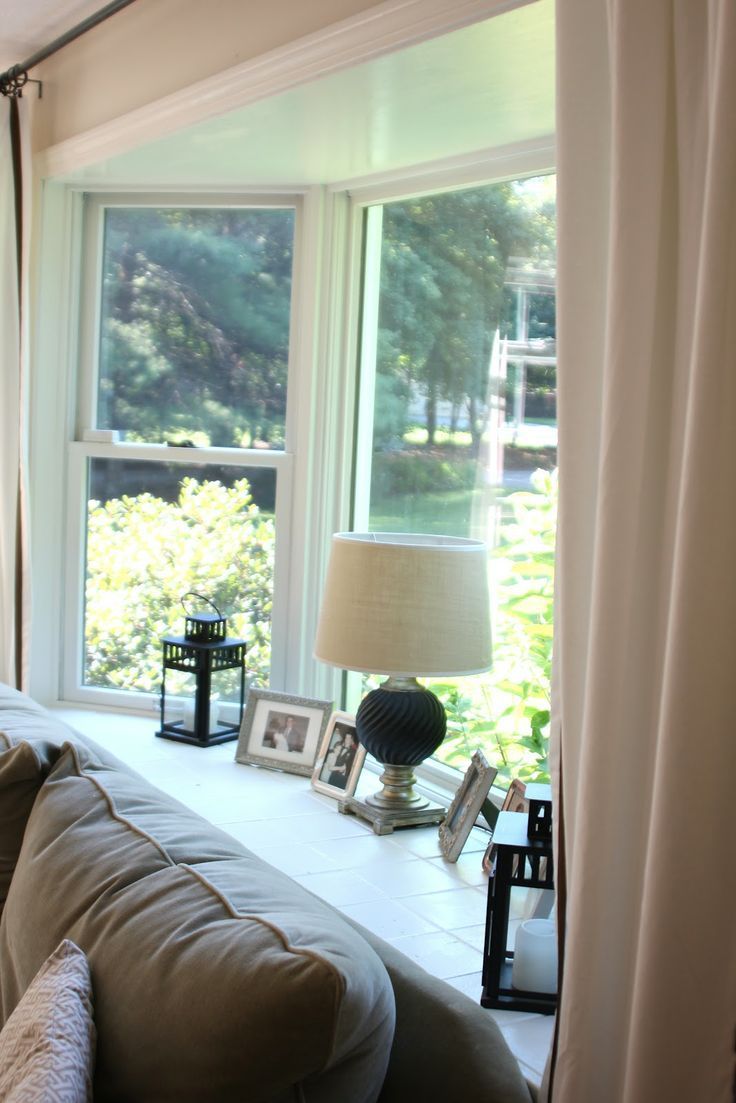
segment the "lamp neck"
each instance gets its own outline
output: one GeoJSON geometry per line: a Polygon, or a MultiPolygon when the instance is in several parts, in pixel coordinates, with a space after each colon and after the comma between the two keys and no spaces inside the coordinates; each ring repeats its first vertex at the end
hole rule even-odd
{"type": "Polygon", "coordinates": [[[390,675],[380,686],[381,690],[404,692],[423,691],[424,687],[419,684],[415,676],[406,676],[390,675]]]}

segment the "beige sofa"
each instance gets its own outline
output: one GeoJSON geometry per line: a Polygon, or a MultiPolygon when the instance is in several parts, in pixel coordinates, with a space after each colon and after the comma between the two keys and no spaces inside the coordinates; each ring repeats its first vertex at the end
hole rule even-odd
{"type": "Polygon", "coordinates": [[[91,971],[97,1041],[93,1098],[104,1103],[288,1103],[434,1103],[530,1103],[532,1095],[490,1014],[303,889],[26,698],[5,686],[0,688],[0,1011],[4,1024],[43,962],[67,938],[86,953],[91,971]]]}

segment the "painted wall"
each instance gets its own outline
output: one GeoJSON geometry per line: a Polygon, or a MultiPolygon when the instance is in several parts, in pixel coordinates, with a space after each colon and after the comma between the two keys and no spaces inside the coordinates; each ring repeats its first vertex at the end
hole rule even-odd
{"type": "Polygon", "coordinates": [[[32,76],[44,80],[43,99],[35,104],[33,143],[34,151],[42,150],[238,64],[376,6],[366,0],[236,0],[138,0],[37,67],[32,76]]]}

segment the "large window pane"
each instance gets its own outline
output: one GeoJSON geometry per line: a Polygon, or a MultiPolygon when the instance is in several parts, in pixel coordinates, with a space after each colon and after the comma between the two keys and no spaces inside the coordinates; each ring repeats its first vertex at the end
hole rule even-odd
{"type": "MultiPolygon", "coordinates": [[[[157,693],[161,679],[161,636],[183,632],[184,614],[180,599],[188,591],[196,591],[211,599],[228,619],[228,635],[244,638],[248,645],[247,666],[249,674],[268,685],[275,529],[274,508],[276,473],[271,469],[208,465],[184,466],[151,462],[90,459],[84,633],[84,683],[89,686],[157,693]]],[[[231,683],[225,687],[225,697],[237,691],[237,672],[229,672],[231,683]]]]}
{"type": "Polygon", "coordinates": [[[189,443],[199,446],[283,448],[286,395],[294,220],[292,209],[175,208],[113,207],[105,210],[97,427],[121,431],[123,439],[156,443],[189,443]]]}
{"type": "Polygon", "coordinates": [[[503,776],[545,776],[552,618],[552,590],[556,487],[556,409],[554,177],[546,177],[418,198],[382,207],[376,340],[363,346],[375,350],[375,369],[374,410],[368,524],[373,531],[411,531],[483,538],[491,549],[489,566],[494,604],[494,666],[491,674],[432,687],[446,701],[451,730],[438,755],[462,767],[479,744],[503,776]]]}

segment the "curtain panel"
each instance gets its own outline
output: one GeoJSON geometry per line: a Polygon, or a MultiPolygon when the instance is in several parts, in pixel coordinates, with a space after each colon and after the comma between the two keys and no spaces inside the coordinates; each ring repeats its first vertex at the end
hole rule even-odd
{"type": "Polygon", "coordinates": [[[29,240],[28,225],[31,197],[31,180],[28,129],[28,102],[21,98],[0,98],[0,680],[21,688],[26,687],[30,591],[27,566],[27,530],[25,522],[26,381],[24,369],[28,318],[24,305],[27,301],[29,240]]]}
{"type": "Polygon", "coordinates": [[[734,1099],[736,835],[733,819],[736,748],[733,707],[736,661],[736,3],[722,0],[558,0],[558,170],[559,510],[553,735],[560,924],[566,935],[551,1089],[552,1103],[730,1103],[734,1099]]]}

